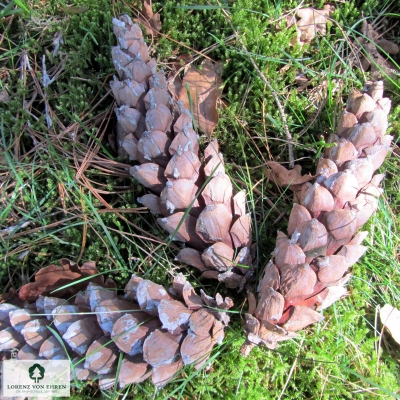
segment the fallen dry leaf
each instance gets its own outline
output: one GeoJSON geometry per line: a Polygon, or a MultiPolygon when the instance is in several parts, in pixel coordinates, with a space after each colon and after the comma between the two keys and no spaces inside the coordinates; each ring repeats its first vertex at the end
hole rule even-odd
{"type": "Polygon", "coordinates": [[[274,176],[279,184],[279,185],[284,186],[295,185],[302,184],[309,181],[313,179],[313,176],[309,175],[301,175],[301,165],[296,165],[292,170],[288,170],[276,162],[273,161],[265,163],[270,167],[273,172],[274,176]]]}
{"type": "Polygon", "coordinates": [[[145,26],[146,34],[156,36],[161,29],[162,26],[159,13],[154,14],[152,8],[152,0],[143,0],[143,5],[142,9],[141,14],[138,19],[135,19],[135,22],[138,22],[145,26]]]}
{"type": "Polygon", "coordinates": [[[387,329],[395,341],[400,344],[400,311],[396,308],[386,303],[380,310],[380,318],[382,323],[387,329]]]}
{"type": "Polygon", "coordinates": [[[361,31],[363,36],[358,38],[355,44],[362,52],[360,59],[361,67],[364,71],[370,71],[373,79],[382,79],[382,72],[392,76],[394,71],[398,71],[394,63],[384,57],[379,51],[381,49],[389,54],[397,54],[399,51],[399,47],[394,43],[380,37],[379,33],[375,31],[373,26],[365,21],[364,20],[361,31]]]}
{"type": "MultiPolygon", "coordinates": [[[[39,295],[50,295],[51,292],[61,287],[87,277],[98,274],[98,270],[96,269],[95,262],[86,262],[80,267],[72,261],[63,258],[60,262],[61,266],[55,265],[53,264],[39,270],[35,276],[35,282],[29,283],[21,287],[19,291],[19,298],[23,300],[33,301],[36,300],[39,295]]],[[[69,287],[57,292],[57,297],[68,296],[74,295],[80,290],[84,289],[88,285],[89,280],[86,280],[80,283],[72,285],[69,287]]],[[[91,281],[101,285],[104,284],[103,276],[97,276],[90,280],[91,281]]]]}
{"type": "Polygon", "coordinates": [[[295,18],[287,18],[288,26],[289,27],[296,23],[297,30],[297,36],[296,41],[302,45],[311,42],[316,36],[317,32],[325,37],[326,33],[326,25],[328,18],[334,11],[334,7],[330,5],[324,5],[323,9],[303,8],[299,9],[296,14],[298,19],[295,23],[295,18]]]}
{"type": "Polygon", "coordinates": [[[209,60],[204,60],[200,69],[193,67],[189,68],[183,79],[182,86],[178,98],[184,102],[186,108],[191,109],[190,102],[187,91],[187,85],[189,86],[194,116],[194,119],[200,130],[206,134],[211,135],[218,122],[217,102],[222,92],[220,87],[221,83],[222,68],[220,63],[214,63],[209,60]]]}

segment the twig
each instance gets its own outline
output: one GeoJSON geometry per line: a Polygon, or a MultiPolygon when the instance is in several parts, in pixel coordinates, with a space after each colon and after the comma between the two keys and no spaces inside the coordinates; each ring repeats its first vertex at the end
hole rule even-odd
{"type": "Polygon", "coordinates": [[[286,116],[283,108],[276,91],[262,72],[257,65],[247,49],[243,41],[235,29],[227,12],[223,8],[222,10],[226,16],[231,27],[242,47],[245,53],[249,58],[253,66],[261,79],[270,90],[274,98],[276,103],[283,122],[283,129],[285,133],[286,139],[288,143],[289,163],[289,167],[292,168],[294,167],[294,162],[293,139],[288,127],[286,116]]]}

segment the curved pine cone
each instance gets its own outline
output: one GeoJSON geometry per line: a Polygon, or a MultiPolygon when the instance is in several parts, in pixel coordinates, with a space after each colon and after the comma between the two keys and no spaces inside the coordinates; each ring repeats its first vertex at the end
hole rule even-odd
{"type": "Polygon", "coordinates": [[[189,110],[185,109],[182,102],[174,103],[168,91],[164,73],[156,71],[156,60],[149,59],[147,47],[143,40],[140,28],[126,15],[113,19],[113,27],[119,45],[112,48],[113,62],[119,75],[110,84],[118,106],[115,111],[117,116],[117,137],[119,155],[141,163],[130,168],[130,174],[140,183],[152,192],[137,199],[153,213],[162,215],[156,222],[171,235],[174,240],[186,243],[189,247],[179,252],[175,260],[199,269],[203,277],[219,279],[229,287],[242,289],[247,281],[253,279],[253,272],[250,267],[252,262],[250,249],[252,236],[250,215],[246,213],[245,192],[239,192],[234,197],[232,183],[225,172],[223,159],[216,141],[211,142],[200,156],[198,137],[192,126],[192,117],[189,110]]]}
{"type": "Polygon", "coordinates": [[[214,345],[223,343],[224,329],[229,321],[229,316],[225,311],[234,305],[230,298],[223,299],[218,293],[215,300],[201,291],[201,295],[197,295],[191,286],[180,273],[174,280],[172,287],[168,291],[162,286],[133,275],[125,288],[125,297],[117,296],[115,292],[92,282],[82,291],[68,300],[40,295],[34,304],[25,303],[23,308],[7,303],[0,304],[0,352],[13,351],[18,350],[17,359],[23,360],[44,359],[71,359],[77,379],[82,380],[99,378],[100,389],[107,389],[115,384],[119,352],[125,353],[119,370],[118,381],[119,386],[123,387],[128,384],[141,382],[150,377],[157,387],[162,387],[185,365],[193,364],[196,369],[200,368],[207,360],[214,345]],[[64,347],[48,328],[56,330],[63,340],[64,347]]]}
{"type": "Polygon", "coordinates": [[[344,286],[350,278],[349,268],[365,253],[366,247],[361,244],[368,233],[359,231],[378,207],[378,200],[382,190],[379,186],[384,174],[373,175],[384,161],[393,137],[385,134],[388,124],[387,118],[391,105],[390,99],[383,97],[383,82],[377,82],[368,85],[364,92],[356,90],[349,95],[346,109],[340,117],[336,134],[332,134],[329,141],[334,144],[326,150],[324,157],[319,161],[315,177],[301,175],[299,169],[290,171],[274,162],[268,163],[278,183],[288,186],[294,192],[294,205],[289,218],[288,236],[279,231],[274,252],[258,288],[258,304],[254,315],[246,315],[247,340],[241,351],[246,355],[254,345],[261,343],[274,350],[278,342],[295,337],[298,330],[324,318],[318,311],[328,308],[332,303],[346,295],[347,291],[344,286]]]}

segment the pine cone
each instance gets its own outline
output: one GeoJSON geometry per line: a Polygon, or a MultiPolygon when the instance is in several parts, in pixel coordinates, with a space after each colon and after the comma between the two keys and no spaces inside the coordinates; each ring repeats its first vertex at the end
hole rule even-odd
{"type": "Polygon", "coordinates": [[[119,78],[115,77],[111,87],[119,108],[116,108],[119,155],[141,163],[130,168],[130,173],[135,179],[152,192],[137,199],[152,212],[164,216],[157,219],[159,225],[178,241],[186,243],[190,247],[182,249],[175,259],[199,269],[203,277],[219,279],[229,287],[242,289],[247,281],[253,279],[251,251],[251,217],[246,212],[244,191],[233,196],[232,183],[225,172],[223,160],[216,141],[210,142],[200,157],[198,138],[192,126],[192,116],[179,100],[175,106],[169,94],[164,74],[156,71],[156,61],[148,58],[148,50],[139,27],[126,14],[117,19],[113,19],[114,32],[118,41],[118,46],[112,48],[113,59],[119,78]]]}
{"type": "Polygon", "coordinates": [[[289,218],[288,236],[279,231],[273,256],[265,269],[264,276],[258,287],[258,304],[254,316],[246,314],[247,340],[241,352],[246,355],[254,345],[261,343],[274,350],[278,342],[295,337],[296,332],[315,322],[321,321],[323,317],[319,312],[348,293],[345,286],[350,277],[349,268],[366,252],[366,247],[361,245],[368,233],[358,231],[378,207],[378,199],[383,190],[378,187],[384,174],[372,175],[383,164],[393,136],[386,135],[387,118],[391,105],[389,98],[383,98],[383,82],[369,84],[365,92],[355,90],[350,94],[346,109],[340,117],[336,134],[331,135],[329,141],[335,145],[326,150],[325,157],[319,161],[315,177],[301,175],[299,169],[290,171],[274,162],[268,163],[278,182],[289,187],[294,193],[294,205],[289,218]]]}
{"type": "Polygon", "coordinates": [[[225,311],[234,305],[232,301],[217,294],[215,299],[208,296],[202,291],[200,297],[180,273],[174,280],[172,287],[168,291],[160,285],[133,275],[125,288],[125,297],[117,296],[115,292],[92,282],[88,284],[85,292],[80,292],[70,301],[60,298],[39,296],[35,303],[27,304],[22,308],[12,304],[4,303],[0,305],[0,352],[18,349],[17,358],[22,360],[35,359],[71,359],[73,364],[77,364],[73,372],[79,380],[85,380],[99,376],[99,385],[103,390],[115,384],[118,355],[120,351],[125,353],[119,372],[118,379],[120,387],[133,383],[141,382],[151,376],[156,387],[162,387],[185,365],[194,364],[196,370],[205,364],[214,345],[223,343],[224,329],[229,321],[229,316],[225,311]],[[48,327],[57,330],[64,342],[63,347],[48,327]]]}

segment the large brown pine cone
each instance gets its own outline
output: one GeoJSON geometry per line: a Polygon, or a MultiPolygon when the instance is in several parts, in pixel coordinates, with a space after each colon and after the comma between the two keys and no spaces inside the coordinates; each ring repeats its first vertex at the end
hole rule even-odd
{"type": "Polygon", "coordinates": [[[174,280],[172,287],[167,290],[162,286],[133,275],[125,288],[125,297],[117,296],[114,291],[92,282],[89,283],[85,291],[81,291],[68,300],[40,295],[35,303],[29,304],[25,303],[23,308],[7,303],[0,304],[0,352],[18,351],[17,358],[22,360],[39,359],[71,359],[74,365],[73,372],[79,381],[98,377],[100,387],[104,390],[115,383],[119,352],[125,353],[119,372],[118,381],[120,387],[133,383],[138,383],[150,377],[157,387],[162,387],[185,365],[194,364],[196,370],[205,364],[214,345],[223,343],[224,329],[229,321],[229,316],[225,311],[234,305],[232,301],[217,294],[215,299],[208,296],[201,290],[201,295],[197,295],[191,286],[180,273],[174,280]],[[54,328],[63,339],[63,346],[50,330],[54,328]]]}
{"type": "Polygon", "coordinates": [[[218,279],[231,288],[243,289],[245,282],[253,279],[253,272],[250,267],[252,262],[250,248],[252,239],[250,214],[246,213],[245,192],[240,192],[234,195],[231,181],[225,172],[223,158],[216,141],[209,143],[201,157],[197,135],[192,126],[192,117],[181,101],[174,105],[168,91],[164,73],[156,71],[155,59],[149,59],[147,47],[143,40],[140,28],[126,14],[117,19],[113,19],[114,32],[118,41],[118,46],[112,48],[113,61],[118,73],[111,85],[118,107],[116,111],[119,154],[141,163],[130,168],[130,174],[152,192],[137,199],[154,213],[162,215],[156,222],[176,240],[185,243],[189,246],[181,250],[175,259],[180,262],[193,266],[201,271],[203,277],[218,279]]]}
{"type": "Polygon", "coordinates": [[[373,174],[383,164],[393,137],[385,134],[388,124],[387,118],[391,105],[390,99],[383,97],[383,82],[377,82],[367,85],[365,92],[354,90],[349,96],[346,109],[340,117],[336,133],[331,135],[329,142],[335,144],[326,150],[325,157],[319,161],[315,177],[301,175],[299,169],[289,171],[273,161],[269,164],[278,182],[289,187],[294,193],[294,205],[289,218],[288,236],[279,231],[272,259],[265,268],[264,276],[258,287],[258,304],[254,315],[246,314],[247,341],[241,350],[246,355],[255,344],[263,343],[272,349],[277,346],[277,342],[296,337],[296,332],[315,322],[322,320],[323,316],[318,312],[326,308],[347,293],[345,286],[350,277],[349,268],[366,252],[366,247],[361,244],[368,233],[359,231],[378,207],[378,199],[382,191],[379,187],[383,174],[373,174]]]}

